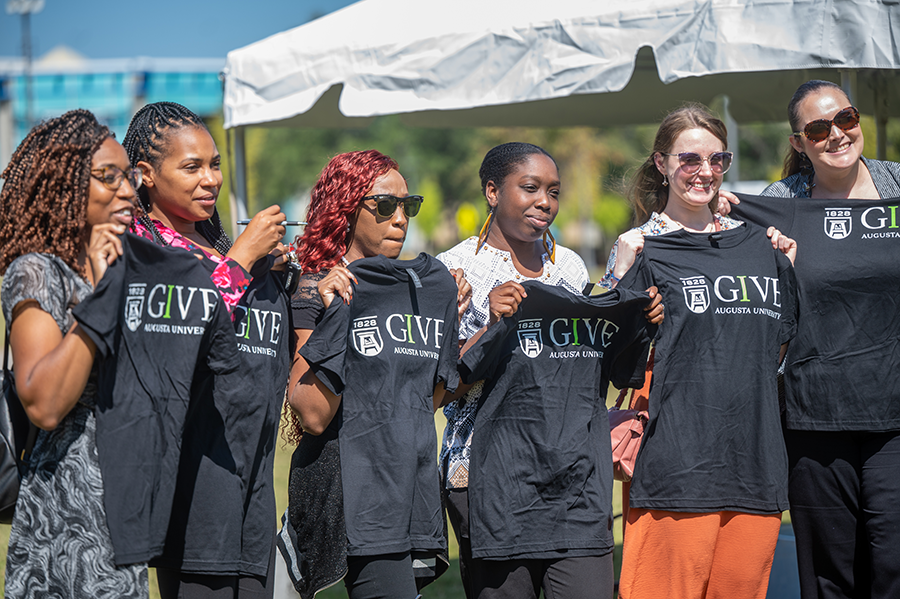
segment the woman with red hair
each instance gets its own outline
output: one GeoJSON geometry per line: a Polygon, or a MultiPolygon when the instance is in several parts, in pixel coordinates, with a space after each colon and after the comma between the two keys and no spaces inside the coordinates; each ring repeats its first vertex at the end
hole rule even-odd
{"type": "MultiPolygon", "coordinates": [[[[303,272],[292,302],[295,349],[288,392],[289,416],[288,439],[299,444],[292,457],[289,487],[289,506],[279,541],[295,586],[304,599],[344,578],[351,599],[378,597],[417,597],[417,578],[432,578],[444,568],[437,568],[437,554],[419,555],[412,532],[410,536],[411,552],[373,555],[348,555],[348,539],[345,521],[338,434],[342,424],[341,396],[333,394],[313,373],[309,363],[299,354],[335,298],[349,304],[356,279],[347,267],[357,259],[379,256],[398,258],[405,240],[409,219],[417,214],[423,198],[411,195],[395,161],[374,150],[338,154],[325,167],[312,191],[305,232],[298,240],[297,258],[303,272]],[[431,567],[420,568],[422,562],[431,567]],[[293,544],[293,550],[284,547],[293,544]]],[[[466,298],[468,286],[459,275],[460,297],[466,298]]]]}

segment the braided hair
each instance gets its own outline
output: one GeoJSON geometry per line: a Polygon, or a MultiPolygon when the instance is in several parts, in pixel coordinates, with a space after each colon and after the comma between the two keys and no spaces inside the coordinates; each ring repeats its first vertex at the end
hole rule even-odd
{"type": "Polygon", "coordinates": [[[483,195],[486,191],[487,183],[492,180],[496,186],[501,186],[506,177],[519,165],[527,161],[530,156],[540,154],[549,158],[556,166],[556,162],[550,154],[541,147],[529,143],[519,142],[509,142],[496,146],[488,151],[484,158],[479,171],[483,195]]]}
{"type": "Polygon", "coordinates": [[[105,140],[114,136],[106,126],[100,124],[90,111],[78,109],[41,123],[30,131],[13,154],[1,177],[5,180],[0,195],[0,274],[5,273],[10,263],[18,257],[31,252],[53,253],[77,273],[85,274],[76,261],[88,226],[86,220],[93,155],[105,140]]]}
{"type": "MultiPolygon", "coordinates": [[[[123,141],[123,145],[133,166],[140,161],[144,161],[158,168],[168,153],[168,137],[174,131],[186,128],[201,128],[208,133],[208,129],[200,117],[182,105],[171,102],[157,102],[143,106],[133,117],[123,141]]],[[[231,249],[232,243],[224,229],[217,210],[210,219],[195,223],[196,230],[223,256],[231,249]]],[[[148,215],[151,209],[148,189],[143,185],[138,191],[140,214],[138,219],[153,235],[158,244],[167,245],[148,215]]]]}

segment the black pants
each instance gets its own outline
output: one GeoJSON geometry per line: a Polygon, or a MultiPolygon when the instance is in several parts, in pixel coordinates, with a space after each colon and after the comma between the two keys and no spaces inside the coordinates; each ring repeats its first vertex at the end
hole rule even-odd
{"type": "Polygon", "coordinates": [[[612,599],[614,586],[613,552],[601,556],[575,557],[556,559],[529,559],[489,560],[472,558],[469,530],[468,497],[466,489],[447,489],[445,493],[445,505],[460,548],[459,553],[460,572],[467,599],[538,599],[543,588],[545,599],[567,599],[574,598],[597,599],[612,599]]]}
{"type": "Polygon", "coordinates": [[[194,574],[166,568],[157,568],[157,578],[161,599],[272,599],[274,592],[275,559],[277,550],[273,542],[269,560],[267,576],[231,575],[216,575],[194,574]]]}
{"type": "Polygon", "coordinates": [[[348,564],[348,572],[344,580],[350,599],[416,599],[418,594],[410,552],[371,556],[349,556],[347,560],[348,564]]]}
{"type": "Polygon", "coordinates": [[[270,568],[269,577],[263,577],[228,575],[209,575],[195,574],[161,568],[157,568],[157,577],[161,599],[272,599],[274,590],[273,584],[274,568],[270,568]]]}
{"type": "Polygon", "coordinates": [[[900,432],[879,433],[799,431],[787,430],[785,434],[790,464],[790,495],[791,517],[796,537],[802,599],[873,598],[900,598],[900,432]]]}

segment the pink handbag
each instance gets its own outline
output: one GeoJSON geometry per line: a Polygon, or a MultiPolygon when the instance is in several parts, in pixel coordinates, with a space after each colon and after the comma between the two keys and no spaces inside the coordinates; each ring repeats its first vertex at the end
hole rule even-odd
{"type": "Polygon", "coordinates": [[[629,482],[633,478],[635,464],[642,437],[649,420],[648,411],[635,408],[646,406],[651,381],[654,352],[651,348],[645,374],[645,383],[643,389],[631,389],[631,398],[628,409],[620,409],[630,389],[621,389],[615,405],[608,412],[612,450],[614,479],[624,482],[629,482]]]}

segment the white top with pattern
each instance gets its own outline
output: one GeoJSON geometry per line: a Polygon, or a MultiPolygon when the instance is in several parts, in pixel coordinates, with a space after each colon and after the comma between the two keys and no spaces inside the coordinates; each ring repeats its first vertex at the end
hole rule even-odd
{"type": "MultiPolygon", "coordinates": [[[[516,270],[510,253],[484,244],[476,256],[477,237],[470,237],[452,248],[438,255],[437,259],[450,268],[461,268],[472,288],[473,296],[469,307],[461,319],[459,330],[460,340],[468,339],[489,322],[489,308],[488,295],[493,288],[508,281],[536,280],[548,285],[564,287],[579,295],[589,281],[589,275],[582,259],[573,251],[557,244],[555,262],[550,262],[548,253],[542,254],[543,274],[534,278],[523,275],[516,270]]],[[[474,428],[476,408],[483,386],[479,381],[462,398],[447,405],[444,409],[447,422],[441,453],[441,461],[448,488],[467,488],[470,450],[474,428]]]]}
{"type": "MultiPolygon", "coordinates": [[[[665,215],[653,212],[647,222],[630,230],[639,230],[646,236],[653,236],[665,234],[683,227],[665,215]]],[[[612,247],[604,275],[597,284],[607,289],[612,289],[613,277],[612,273],[616,263],[618,239],[612,247]]],[[[740,226],[744,222],[714,213],[714,218],[721,230],[728,230],[740,226]]]]}

